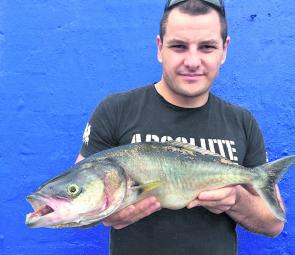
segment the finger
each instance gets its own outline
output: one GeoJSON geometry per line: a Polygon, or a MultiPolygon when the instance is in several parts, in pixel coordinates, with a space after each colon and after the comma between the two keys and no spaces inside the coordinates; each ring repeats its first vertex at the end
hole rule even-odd
{"type": "Polygon", "coordinates": [[[106,219],[106,222],[108,222],[112,224],[113,225],[122,223],[126,222],[127,223],[134,217],[138,214],[139,209],[143,209],[150,206],[157,200],[153,197],[152,197],[140,201],[123,209],[117,213],[114,214],[110,216],[106,219]]]}
{"type": "Polygon", "coordinates": [[[192,201],[187,205],[188,210],[189,209],[191,209],[195,207],[200,206],[200,201],[197,199],[196,199],[192,201]]]}
{"type": "Polygon", "coordinates": [[[129,225],[131,224],[120,224],[112,226],[114,229],[119,230],[124,228],[128,226],[129,225]]]}
{"type": "MultiPolygon", "coordinates": [[[[218,208],[216,207],[221,206],[220,201],[200,201],[199,204],[200,206],[208,208],[218,208]]],[[[224,203],[221,204],[224,205],[224,203]]]]}
{"type": "Polygon", "coordinates": [[[216,202],[204,202],[196,200],[192,201],[187,207],[189,209],[193,208],[197,206],[201,206],[205,208],[211,212],[216,214],[220,214],[229,210],[232,206],[233,205],[221,205],[216,202]]]}
{"type": "Polygon", "coordinates": [[[209,208],[206,208],[207,210],[215,214],[220,214],[226,212],[223,210],[209,208]]]}
{"type": "Polygon", "coordinates": [[[199,206],[202,206],[211,211],[214,210],[218,210],[224,212],[225,212],[231,209],[235,204],[235,198],[233,197],[229,197],[229,198],[219,201],[201,201],[199,202],[199,206]]]}
{"type": "Polygon", "coordinates": [[[159,210],[160,210],[161,207],[159,202],[156,201],[151,203],[146,203],[140,204],[136,206],[135,205],[135,210],[131,217],[129,218],[129,222],[130,224],[135,222],[143,218],[148,216],[153,213],[159,210]]]}
{"type": "Polygon", "coordinates": [[[112,215],[105,219],[103,222],[105,226],[111,226],[115,228],[119,227],[121,228],[125,226],[127,226],[144,217],[149,215],[160,208],[160,206],[155,197],[152,197],[145,199],[138,202],[133,205],[131,205],[112,215]]]}
{"type": "Polygon", "coordinates": [[[199,200],[206,200],[217,201],[225,199],[227,197],[232,195],[235,191],[235,187],[231,186],[227,186],[229,187],[226,187],[214,190],[206,191],[200,193],[198,197],[199,200]]]}
{"type": "Polygon", "coordinates": [[[135,206],[133,205],[131,205],[121,210],[120,211],[113,214],[104,219],[102,222],[105,226],[111,226],[124,222],[124,220],[128,218],[135,210],[135,206]]]}
{"type": "Polygon", "coordinates": [[[201,206],[208,205],[203,203],[213,201],[212,206],[214,206],[219,203],[224,203],[221,201],[226,201],[227,198],[229,204],[234,203],[235,199],[234,190],[234,188],[230,186],[223,188],[209,191],[205,191],[201,193],[198,195],[198,199],[191,201],[187,208],[190,209],[197,206],[201,206]]]}
{"type": "Polygon", "coordinates": [[[156,203],[149,206],[146,205],[148,204],[140,205],[142,204],[135,206],[135,210],[125,219],[123,221],[119,221],[112,225],[116,229],[120,229],[125,227],[138,221],[143,218],[148,216],[154,212],[159,210],[160,209],[160,205],[159,202],[154,202],[156,203]]]}
{"type": "Polygon", "coordinates": [[[207,205],[201,205],[208,210],[213,213],[218,214],[225,212],[226,212],[232,208],[232,206],[230,205],[213,205],[215,206],[207,205]]]}

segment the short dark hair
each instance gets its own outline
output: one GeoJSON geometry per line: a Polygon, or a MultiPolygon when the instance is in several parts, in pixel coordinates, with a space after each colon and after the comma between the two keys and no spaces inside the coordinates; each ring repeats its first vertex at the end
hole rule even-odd
{"type": "Polygon", "coordinates": [[[163,38],[166,32],[166,28],[169,14],[174,8],[178,8],[181,12],[191,15],[202,15],[207,14],[213,9],[217,11],[219,15],[221,26],[221,35],[223,42],[224,43],[225,43],[228,33],[228,27],[226,18],[225,13],[221,13],[223,12],[216,6],[207,2],[204,2],[200,0],[186,0],[188,1],[181,2],[172,7],[165,11],[164,12],[160,22],[160,37],[162,42],[163,38]]]}

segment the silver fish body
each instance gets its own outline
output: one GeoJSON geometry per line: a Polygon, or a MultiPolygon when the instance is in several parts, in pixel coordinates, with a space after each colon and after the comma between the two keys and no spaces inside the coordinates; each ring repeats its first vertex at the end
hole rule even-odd
{"type": "Polygon", "coordinates": [[[156,196],[162,208],[175,209],[180,209],[187,206],[202,191],[238,184],[250,184],[265,201],[275,216],[281,220],[285,220],[285,215],[274,193],[274,187],[288,168],[295,163],[295,156],[291,156],[254,168],[247,168],[238,165],[220,156],[203,149],[186,144],[174,142],[166,143],[140,143],[122,146],[97,153],[77,164],[70,170],[44,184],[34,193],[27,198],[36,211],[27,215],[26,224],[31,227],[77,227],[93,225],[119,210],[148,196],[156,196]]]}

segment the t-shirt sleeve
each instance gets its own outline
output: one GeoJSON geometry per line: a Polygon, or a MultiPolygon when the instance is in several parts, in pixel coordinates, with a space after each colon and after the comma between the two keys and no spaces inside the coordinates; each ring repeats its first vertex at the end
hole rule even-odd
{"type": "Polygon", "coordinates": [[[244,159],[243,165],[247,167],[254,167],[265,163],[266,161],[266,153],[264,141],[262,133],[257,122],[250,112],[248,117],[247,124],[247,139],[248,143],[247,148],[246,155],[244,159]]]}
{"type": "Polygon", "coordinates": [[[83,157],[87,157],[93,154],[102,150],[117,146],[116,133],[116,106],[107,98],[97,106],[90,119],[86,126],[83,136],[83,143],[81,148],[80,153],[83,157]]]}

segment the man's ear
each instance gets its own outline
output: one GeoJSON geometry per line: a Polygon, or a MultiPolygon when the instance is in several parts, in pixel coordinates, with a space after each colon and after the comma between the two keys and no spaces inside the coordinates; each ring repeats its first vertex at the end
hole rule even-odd
{"type": "Polygon", "coordinates": [[[159,63],[162,63],[162,53],[161,53],[163,45],[162,41],[159,35],[158,35],[156,39],[157,49],[157,56],[159,63]]]}
{"type": "Polygon", "coordinates": [[[227,50],[230,43],[230,38],[228,35],[227,37],[223,47],[223,54],[221,64],[224,64],[226,60],[227,54],[227,50]]]}

